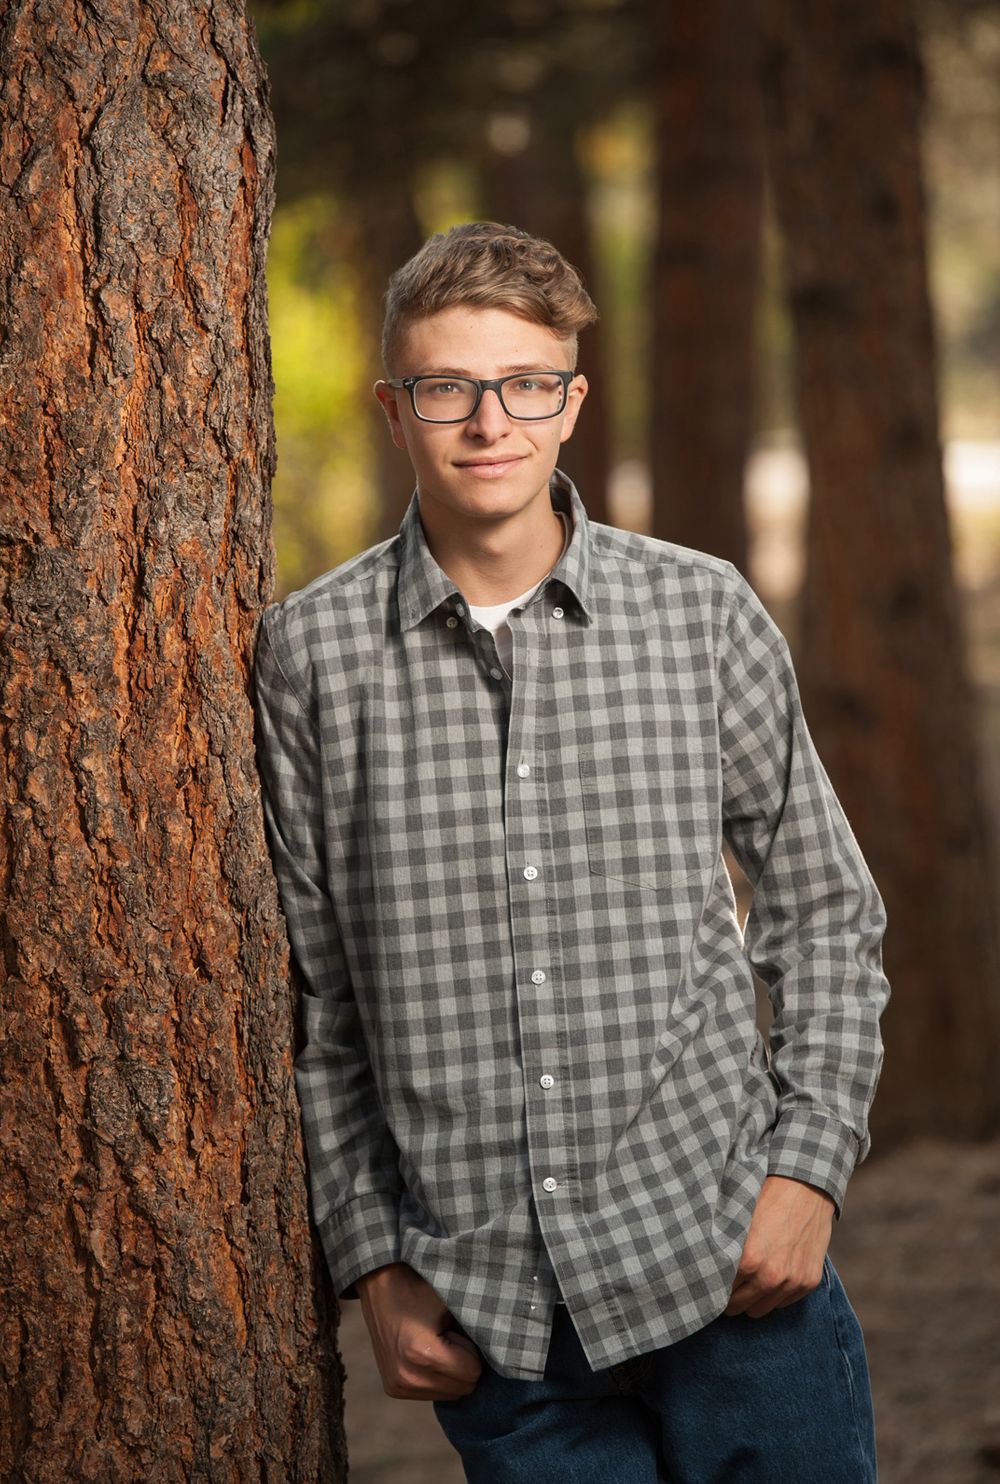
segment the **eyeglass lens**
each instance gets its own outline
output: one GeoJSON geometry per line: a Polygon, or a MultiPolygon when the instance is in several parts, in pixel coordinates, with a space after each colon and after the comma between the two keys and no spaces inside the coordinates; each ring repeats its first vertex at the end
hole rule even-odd
{"type": "MultiPolygon", "coordinates": [[[[510,416],[528,419],[541,418],[555,415],[561,410],[566,395],[562,378],[542,373],[518,375],[504,380],[501,387],[501,401],[510,416]]],[[[431,377],[419,380],[414,386],[414,401],[417,414],[426,419],[444,421],[459,420],[470,415],[476,402],[477,388],[475,382],[463,378],[431,377]]]]}

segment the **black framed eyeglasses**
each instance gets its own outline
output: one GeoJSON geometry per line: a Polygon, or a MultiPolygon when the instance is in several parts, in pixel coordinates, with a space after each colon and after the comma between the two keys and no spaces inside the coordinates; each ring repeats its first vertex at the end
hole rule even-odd
{"type": "Polygon", "coordinates": [[[441,375],[420,375],[386,379],[387,386],[407,390],[417,419],[437,423],[456,423],[465,421],[475,413],[486,390],[495,392],[504,410],[510,417],[520,420],[542,420],[556,416],[565,409],[569,383],[574,379],[575,371],[544,371],[521,372],[495,379],[481,379],[441,375]]]}

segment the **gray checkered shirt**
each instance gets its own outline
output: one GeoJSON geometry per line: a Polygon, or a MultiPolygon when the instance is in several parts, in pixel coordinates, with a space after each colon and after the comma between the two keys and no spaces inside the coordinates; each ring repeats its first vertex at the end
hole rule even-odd
{"type": "Polygon", "coordinates": [[[398,533],[265,609],[255,663],[258,744],[269,841],[301,982],[304,1043],[296,1062],[314,1215],[338,1294],[353,1298],[357,1276],[393,1260],[407,1262],[432,1285],[495,1369],[508,1377],[540,1378],[560,1291],[592,1368],[605,1367],[693,1333],[725,1310],[762,1179],[774,1172],[823,1188],[840,1207],[852,1169],[868,1152],[867,1116],[883,1060],[878,1020],[890,992],[881,965],[884,906],[808,733],[784,637],[734,565],[707,554],[591,521],[574,486],[556,470],[549,496],[574,519],[570,544],[527,604],[512,611],[513,679],[502,668],[491,632],[470,618],[466,599],[428,551],[415,492],[398,533]],[[743,934],[721,848],[725,838],[756,891],[743,934]],[[756,1029],[753,967],[768,986],[775,1014],[768,1047],[756,1029]]]}

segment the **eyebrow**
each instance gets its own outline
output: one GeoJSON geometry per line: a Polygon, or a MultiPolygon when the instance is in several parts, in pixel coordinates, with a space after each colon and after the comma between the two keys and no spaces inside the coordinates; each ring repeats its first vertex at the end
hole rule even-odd
{"type": "MultiPolygon", "coordinates": [[[[528,371],[549,371],[560,369],[550,364],[541,364],[537,362],[525,362],[514,365],[509,365],[500,369],[500,375],[515,374],[528,371]]],[[[447,367],[432,367],[414,374],[422,375],[441,376],[447,375],[478,379],[473,372],[466,368],[447,367]]]]}

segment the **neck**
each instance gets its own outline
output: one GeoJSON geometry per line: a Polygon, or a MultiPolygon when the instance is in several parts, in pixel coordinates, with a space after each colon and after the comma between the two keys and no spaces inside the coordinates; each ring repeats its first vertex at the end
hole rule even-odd
{"type": "Polygon", "coordinates": [[[543,496],[517,514],[488,524],[480,520],[460,521],[452,511],[420,495],[420,514],[426,542],[436,561],[473,606],[488,606],[511,600],[536,584],[550,571],[562,552],[565,536],[564,522],[552,507],[547,487],[543,496]]]}

